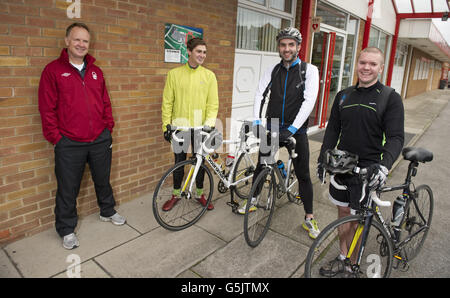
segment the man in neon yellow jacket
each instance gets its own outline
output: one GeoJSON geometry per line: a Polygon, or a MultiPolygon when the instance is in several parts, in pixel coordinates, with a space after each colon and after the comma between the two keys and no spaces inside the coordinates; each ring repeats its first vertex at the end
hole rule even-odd
{"type": "MultiPolygon", "coordinates": [[[[162,110],[162,119],[164,138],[170,142],[171,138],[166,126],[169,124],[177,126],[188,126],[193,127],[204,126],[215,127],[219,104],[218,99],[218,87],[216,78],[214,73],[202,66],[206,56],[206,44],[201,38],[192,38],[187,43],[187,48],[189,57],[188,62],[184,65],[170,70],[167,77],[163,95],[162,110]]],[[[180,199],[179,195],[180,193],[181,183],[184,174],[181,169],[180,173],[174,173],[174,190],[171,198],[163,206],[163,211],[170,211],[180,199]]],[[[202,205],[206,205],[206,200],[203,194],[203,185],[204,171],[199,171],[196,182],[197,190],[197,199],[202,205]]],[[[175,153],[175,164],[186,159],[186,152],[175,153]]],[[[213,204],[208,204],[208,210],[214,209],[213,204]]]]}

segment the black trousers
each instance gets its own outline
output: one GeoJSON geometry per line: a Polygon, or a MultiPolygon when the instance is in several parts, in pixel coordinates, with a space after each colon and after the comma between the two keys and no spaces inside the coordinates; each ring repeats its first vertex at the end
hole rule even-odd
{"type": "MultiPolygon", "coordinates": [[[[192,155],[194,155],[196,151],[197,146],[201,146],[201,142],[199,140],[195,140],[196,137],[200,139],[200,136],[194,136],[194,132],[190,132],[190,143],[185,141],[187,143],[178,143],[172,140],[172,146],[177,148],[174,148],[175,165],[178,163],[187,159],[187,153],[189,145],[190,144],[192,148],[192,155]]],[[[174,171],[173,179],[174,189],[180,189],[182,181],[184,177],[184,166],[182,169],[181,167],[174,171]]],[[[203,189],[204,179],[205,172],[203,168],[200,168],[197,175],[196,180],[196,185],[197,189],[203,189]]],[[[189,132],[185,134],[184,140],[189,139],[189,132]]]]}
{"type": "Polygon", "coordinates": [[[54,149],[55,153],[55,173],[57,180],[57,187],[55,213],[55,225],[57,233],[62,237],[74,232],[78,219],[76,205],[76,200],[80,189],[80,185],[86,164],[88,162],[94,184],[97,198],[97,202],[100,208],[100,215],[107,217],[114,215],[116,211],[114,210],[115,202],[112,189],[110,182],[110,176],[112,153],[112,138],[108,129],[105,129],[99,137],[94,141],[90,143],[80,142],[74,141],[64,136],[56,145],[54,149]]]}
{"type": "MultiPolygon", "coordinates": [[[[298,156],[292,162],[297,179],[298,179],[299,193],[303,203],[305,214],[313,214],[313,189],[312,182],[310,176],[309,159],[310,155],[309,148],[309,141],[306,133],[299,133],[292,136],[296,139],[296,146],[295,150],[298,156]]],[[[259,155],[257,167],[254,174],[253,179],[253,183],[259,173],[262,169],[262,166],[260,162],[261,157],[268,156],[272,153],[264,154],[260,152],[259,155]]]]}

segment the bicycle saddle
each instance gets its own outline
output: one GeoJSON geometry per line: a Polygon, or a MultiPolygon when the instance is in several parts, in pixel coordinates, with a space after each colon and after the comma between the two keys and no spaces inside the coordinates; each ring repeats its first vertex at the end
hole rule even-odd
{"type": "Polygon", "coordinates": [[[406,147],[402,149],[402,154],[405,160],[420,162],[424,162],[422,163],[428,162],[433,160],[433,153],[423,148],[415,147],[406,147]]]}

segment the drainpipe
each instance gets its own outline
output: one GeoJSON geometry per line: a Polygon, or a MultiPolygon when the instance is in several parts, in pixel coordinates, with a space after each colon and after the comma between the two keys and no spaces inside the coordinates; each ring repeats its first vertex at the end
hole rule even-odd
{"type": "Polygon", "coordinates": [[[302,35],[302,41],[301,48],[299,54],[300,58],[302,61],[306,61],[307,57],[306,58],[309,46],[311,34],[311,21],[312,15],[311,11],[312,3],[315,0],[304,0],[302,3],[302,8],[300,24],[300,32],[302,35]]]}
{"type": "Polygon", "coordinates": [[[370,34],[370,29],[372,20],[373,8],[374,4],[374,0],[369,0],[368,6],[368,10],[365,25],[363,39],[362,45],[362,49],[366,48],[368,45],[369,38],[370,34]]]}

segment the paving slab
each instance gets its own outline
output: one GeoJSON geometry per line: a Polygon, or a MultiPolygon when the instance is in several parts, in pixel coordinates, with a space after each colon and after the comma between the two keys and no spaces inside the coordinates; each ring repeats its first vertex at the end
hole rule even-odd
{"type": "Polygon", "coordinates": [[[109,278],[110,276],[96,263],[92,260],[89,260],[89,261],[79,264],[79,269],[74,268],[76,266],[74,263],[74,267],[71,268],[66,271],[55,276],[53,277],[58,278],[109,278]]]}
{"type": "Polygon", "coordinates": [[[0,278],[20,278],[21,276],[20,274],[14,266],[13,264],[6,253],[2,250],[0,250],[0,278]]]}
{"type": "MultiPolygon", "coordinates": [[[[305,213],[302,205],[300,205],[293,203],[287,203],[275,210],[271,223],[270,229],[284,236],[301,243],[309,247],[313,241],[308,235],[308,232],[303,227],[305,213]]],[[[319,229],[323,228],[330,222],[330,219],[336,217],[336,208],[315,202],[314,205],[314,216],[319,225],[319,229]]]]}
{"type": "Polygon", "coordinates": [[[143,234],[152,230],[160,226],[156,221],[153,214],[152,204],[153,194],[147,194],[136,199],[132,201],[120,205],[117,210],[119,213],[127,218],[127,224],[135,229],[140,233],[143,234]]]}
{"type": "Polygon", "coordinates": [[[267,278],[290,277],[297,269],[305,258],[309,247],[269,230],[263,240],[257,247],[251,248],[246,243],[243,234],[236,238],[226,246],[221,248],[193,267],[192,271],[202,277],[215,278],[267,278]]]}
{"type": "Polygon", "coordinates": [[[226,244],[226,243],[213,235],[195,226],[193,226],[184,230],[175,232],[167,230],[161,227],[154,230],[138,238],[95,258],[95,261],[101,265],[112,277],[175,277],[226,244]]]}
{"type": "Polygon", "coordinates": [[[73,262],[68,259],[70,255],[75,254],[80,258],[81,263],[93,257],[139,236],[139,233],[127,225],[119,226],[115,226],[109,222],[103,222],[99,220],[99,216],[95,214],[86,217],[79,221],[78,227],[76,231],[80,243],[80,247],[70,250],[63,248],[61,239],[55,230],[51,229],[10,244],[4,248],[6,252],[16,265],[24,277],[50,277],[65,271],[73,262]]]}
{"type": "Polygon", "coordinates": [[[217,237],[227,242],[229,242],[243,232],[243,226],[244,216],[239,214],[233,213],[231,207],[226,204],[230,200],[229,196],[223,196],[215,201],[214,202],[214,209],[205,213],[202,217],[195,225],[213,234],[217,237]]]}

